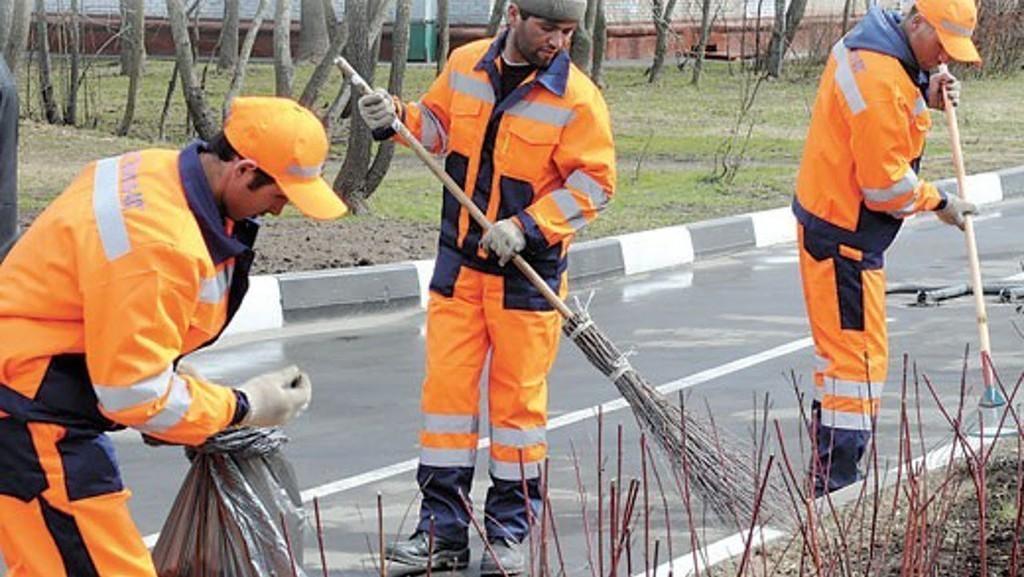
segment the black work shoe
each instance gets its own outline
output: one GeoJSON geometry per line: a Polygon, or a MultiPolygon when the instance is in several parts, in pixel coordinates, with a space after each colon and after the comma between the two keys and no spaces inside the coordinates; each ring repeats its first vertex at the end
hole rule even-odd
{"type": "Polygon", "coordinates": [[[404,573],[426,572],[429,560],[432,571],[455,570],[465,568],[469,564],[470,552],[467,543],[450,541],[435,536],[433,544],[433,550],[431,555],[429,536],[426,531],[417,531],[409,539],[398,541],[387,546],[385,550],[386,558],[400,566],[394,568],[404,573]]]}
{"type": "Polygon", "coordinates": [[[525,569],[525,560],[522,550],[522,545],[514,540],[503,538],[499,538],[490,541],[490,551],[485,549],[482,555],[480,567],[480,576],[487,576],[502,575],[502,568],[507,575],[517,575],[523,573],[525,569]]]}

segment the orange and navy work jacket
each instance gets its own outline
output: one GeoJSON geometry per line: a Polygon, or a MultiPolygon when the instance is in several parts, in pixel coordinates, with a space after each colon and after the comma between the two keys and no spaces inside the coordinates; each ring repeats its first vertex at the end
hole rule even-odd
{"type": "MultiPolygon", "coordinates": [[[[561,51],[547,67],[534,72],[499,103],[501,80],[498,63],[507,32],[492,40],[480,40],[455,50],[443,71],[420,102],[400,105],[403,120],[429,151],[446,156],[446,169],[491,222],[515,217],[525,232],[527,247],[521,254],[556,292],[565,284],[566,256],[571,239],[606,206],[615,189],[615,160],[609,113],[601,93],[588,77],[571,63],[567,53],[561,51]]],[[[549,310],[550,306],[515,267],[499,267],[495,258],[478,249],[482,230],[450,194],[444,193],[438,255],[430,289],[450,297],[461,266],[505,276],[504,305],[510,309],[549,310]]]]}
{"type": "Polygon", "coordinates": [[[799,173],[793,209],[806,234],[823,236],[863,251],[880,255],[894,239],[904,218],[921,211],[938,209],[946,199],[935,186],[918,176],[919,162],[932,121],[924,95],[928,76],[920,71],[900,26],[900,15],[874,7],[859,25],[833,47],[820,83],[799,173]]]}
{"type": "Polygon", "coordinates": [[[174,373],[177,358],[213,341],[221,332],[245,294],[257,224],[247,221],[232,223],[221,217],[200,163],[200,142],[180,151],[150,149],[94,162],[40,215],[0,265],[0,414],[27,422],[38,421],[97,430],[131,427],[168,442],[195,445],[233,423],[237,401],[231,389],[174,373]]]}

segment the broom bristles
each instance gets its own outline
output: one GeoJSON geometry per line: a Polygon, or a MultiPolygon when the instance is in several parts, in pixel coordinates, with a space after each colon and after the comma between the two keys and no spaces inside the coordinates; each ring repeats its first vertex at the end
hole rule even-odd
{"type": "MultiPolygon", "coordinates": [[[[681,408],[672,403],[631,366],[627,358],[593,321],[584,307],[576,306],[573,316],[563,322],[563,333],[575,343],[593,365],[612,381],[630,406],[639,423],[655,440],[668,457],[676,473],[683,478],[684,462],[691,482],[700,496],[713,512],[724,520],[749,523],[754,513],[758,475],[755,471],[749,453],[739,450],[740,443],[687,411],[685,417],[681,408]]],[[[766,512],[763,508],[759,514],[763,523],[766,512]]]]}

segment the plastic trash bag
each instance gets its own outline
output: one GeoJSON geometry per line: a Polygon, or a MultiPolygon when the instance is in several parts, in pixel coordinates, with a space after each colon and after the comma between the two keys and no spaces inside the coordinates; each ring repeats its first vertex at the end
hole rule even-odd
{"type": "Polygon", "coordinates": [[[244,428],[220,433],[208,439],[202,446],[185,449],[191,465],[153,550],[153,559],[159,577],[306,577],[301,567],[306,518],[292,467],[281,455],[280,448],[288,439],[279,429],[244,428]],[[282,518],[287,529],[287,540],[282,528],[282,518]]]}

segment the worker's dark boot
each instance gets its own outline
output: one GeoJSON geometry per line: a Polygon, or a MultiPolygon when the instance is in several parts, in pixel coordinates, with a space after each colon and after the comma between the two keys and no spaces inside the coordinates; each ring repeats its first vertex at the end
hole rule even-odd
{"type": "Polygon", "coordinates": [[[435,536],[431,555],[428,532],[418,531],[412,535],[409,539],[398,541],[386,547],[386,555],[387,559],[400,566],[395,568],[403,573],[426,572],[429,563],[432,570],[455,570],[464,568],[469,564],[470,552],[467,543],[447,540],[435,536]]]}
{"type": "Polygon", "coordinates": [[[480,572],[481,576],[487,576],[502,575],[502,568],[507,575],[517,575],[523,573],[525,569],[525,560],[522,550],[522,545],[510,539],[500,538],[490,541],[490,551],[485,549],[481,558],[480,572]]]}

